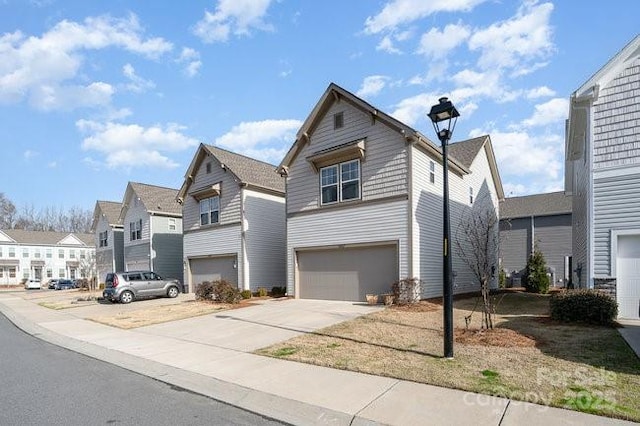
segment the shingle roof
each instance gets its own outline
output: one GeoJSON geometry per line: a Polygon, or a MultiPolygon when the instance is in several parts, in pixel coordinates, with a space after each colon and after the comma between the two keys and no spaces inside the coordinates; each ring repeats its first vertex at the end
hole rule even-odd
{"type": "Polygon", "coordinates": [[[500,203],[500,215],[501,219],[537,216],[544,216],[560,214],[568,214],[572,213],[572,197],[566,195],[562,192],[557,192],[507,198],[500,203]]]}
{"type": "Polygon", "coordinates": [[[104,214],[110,226],[111,225],[120,224],[119,218],[122,207],[122,202],[103,201],[99,200],[97,202],[101,212],[104,214]]]}
{"type": "Polygon", "coordinates": [[[62,240],[70,235],[74,236],[80,240],[85,244],[89,246],[95,246],[95,236],[93,234],[62,232],[42,231],[33,231],[17,229],[9,229],[1,231],[18,243],[24,244],[41,245],[56,245],[62,240]]]}
{"type": "Polygon", "coordinates": [[[487,134],[479,137],[453,143],[448,146],[450,155],[461,163],[468,169],[487,139],[487,134]]]}
{"type": "Polygon", "coordinates": [[[285,180],[275,171],[277,166],[264,162],[242,155],[234,153],[212,145],[204,144],[205,148],[223,164],[244,183],[254,185],[284,193],[285,189],[285,180]]]}
{"type": "Polygon", "coordinates": [[[176,200],[178,189],[169,188],[134,182],[130,182],[131,188],[137,195],[147,210],[153,212],[164,212],[173,215],[182,216],[182,207],[176,200]]]}

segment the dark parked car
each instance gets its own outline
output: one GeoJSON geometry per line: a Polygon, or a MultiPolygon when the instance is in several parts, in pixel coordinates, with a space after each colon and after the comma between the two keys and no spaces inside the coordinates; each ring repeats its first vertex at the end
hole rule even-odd
{"type": "Polygon", "coordinates": [[[55,287],[57,283],[59,280],[57,279],[50,279],[47,285],[48,289],[55,289],[55,287]]]}
{"type": "Polygon", "coordinates": [[[76,288],[75,287],[74,283],[70,280],[62,279],[55,284],[55,290],[70,289],[76,288]]]}
{"type": "Polygon", "coordinates": [[[164,279],[159,275],[152,271],[130,271],[118,273],[108,273],[105,282],[105,288],[103,292],[103,297],[107,300],[114,302],[129,303],[137,298],[147,297],[164,296],[173,298],[177,297],[182,287],[180,281],[173,279],[164,279]]]}

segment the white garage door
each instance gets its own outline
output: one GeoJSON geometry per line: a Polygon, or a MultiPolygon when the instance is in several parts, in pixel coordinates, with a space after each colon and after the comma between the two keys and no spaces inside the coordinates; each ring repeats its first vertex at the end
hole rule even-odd
{"type": "Polygon", "coordinates": [[[619,307],[619,317],[629,319],[639,319],[640,301],[640,235],[618,235],[617,270],[617,299],[619,307]]]}
{"type": "Polygon", "coordinates": [[[226,256],[222,257],[189,259],[191,276],[190,287],[190,291],[194,292],[197,285],[205,281],[210,282],[223,279],[233,284],[237,285],[237,267],[236,256],[226,256]]]}
{"type": "Polygon", "coordinates": [[[389,293],[394,282],[398,280],[398,257],[396,245],[377,246],[297,251],[299,291],[301,298],[312,299],[359,301],[365,301],[368,293],[378,294],[389,293]]]}
{"type": "Polygon", "coordinates": [[[144,261],[135,261],[127,262],[126,265],[126,270],[128,271],[132,271],[149,270],[150,268],[148,259],[144,261]]]}

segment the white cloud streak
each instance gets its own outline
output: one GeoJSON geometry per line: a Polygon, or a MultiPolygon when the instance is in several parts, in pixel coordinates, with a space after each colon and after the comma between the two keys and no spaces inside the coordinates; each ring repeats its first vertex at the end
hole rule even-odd
{"type": "Polygon", "coordinates": [[[193,33],[206,43],[223,42],[227,41],[232,35],[238,37],[250,35],[252,30],[269,31],[273,31],[274,27],[263,20],[271,3],[271,0],[219,0],[218,4],[214,12],[205,11],[204,17],[196,23],[193,33]]]}
{"type": "Polygon", "coordinates": [[[389,81],[389,77],[380,75],[372,75],[365,78],[362,83],[360,89],[356,93],[357,96],[362,97],[372,97],[378,95],[385,87],[389,81]]]}

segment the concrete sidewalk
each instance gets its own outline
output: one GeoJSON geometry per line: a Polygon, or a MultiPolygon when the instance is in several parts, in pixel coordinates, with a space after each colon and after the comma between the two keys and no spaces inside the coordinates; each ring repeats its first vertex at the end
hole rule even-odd
{"type": "MultiPolygon", "coordinates": [[[[121,330],[92,322],[63,311],[53,311],[11,294],[0,294],[0,311],[19,328],[43,340],[176,386],[184,388],[262,415],[296,425],[319,424],[348,425],[523,425],[616,425],[632,423],[566,410],[388,378],[326,368],[254,355],[252,345],[236,345],[218,340],[205,343],[198,341],[198,333],[212,326],[212,318],[208,316],[189,319],[183,333],[168,324],[132,330],[121,330]]],[[[310,329],[320,325],[309,324],[310,329]]]]}

